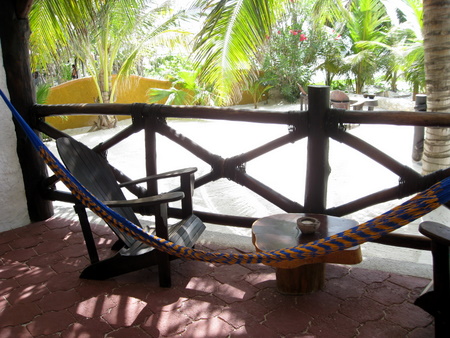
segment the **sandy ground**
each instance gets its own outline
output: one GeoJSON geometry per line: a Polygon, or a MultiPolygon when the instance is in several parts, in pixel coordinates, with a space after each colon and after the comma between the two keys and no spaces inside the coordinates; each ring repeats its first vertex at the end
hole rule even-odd
{"type": "MultiPolygon", "coordinates": [[[[335,141],[330,142],[330,163],[332,170],[329,180],[327,204],[329,207],[342,204],[376,191],[397,185],[398,177],[358,152],[335,141]]],[[[184,121],[175,120],[168,122],[172,127],[212,152],[225,158],[244,152],[286,133],[286,126],[222,121],[184,121]]],[[[248,163],[246,169],[248,173],[270,187],[303,204],[306,166],[306,140],[283,147],[248,163]]],[[[284,212],[275,206],[252,193],[245,188],[225,179],[222,179],[195,190],[194,209],[236,215],[260,217],[284,212]]],[[[386,246],[372,243],[366,243],[362,246],[364,261],[358,266],[410,275],[430,278],[432,273],[431,266],[431,253],[423,251],[386,246]]],[[[374,145],[402,163],[420,172],[420,164],[413,162],[411,158],[413,133],[413,127],[373,126],[357,126],[349,132],[374,145]]],[[[142,132],[133,135],[108,151],[108,158],[111,163],[132,178],[145,177],[144,148],[144,136],[142,132]]],[[[158,146],[158,172],[192,166],[198,167],[197,178],[209,172],[210,166],[162,136],[157,138],[158,146]]],[[[222,242],[245,251],[253,251],[250,229],[245,229],[208,224],[207,229],[200,239],[204,242],[222,242]]],[[[116,129],[86,133],[87,128],[65,131],[89,146],[94,146],[130,124],[130,121],[121,121],[116,129]]],[[[402,201],[393,201],[385,204],[375,206],[348,216],[361,224],[399,204],[402,201]]],[[[397,231],[417,234],[418,225],[423,219],[445,222],[449,216],[449,211],[442,207],[436,211],[397,231]]],[[[286,111],[299,109],[297,104],[291,105],[276,103],[268,105],[261,105],[259,109],[277,110],[286,111]]],[[[55,215],[74,219],[71,206],[57,202],[55,215]]],[[[174,183],[168,181],[159,191],[170,190],[174,183]]],[[[55,152],[54,143],[49,142],[49,148],[55,152]]],[[[253,108],[249,105],[240,108],[253,108]]]]}

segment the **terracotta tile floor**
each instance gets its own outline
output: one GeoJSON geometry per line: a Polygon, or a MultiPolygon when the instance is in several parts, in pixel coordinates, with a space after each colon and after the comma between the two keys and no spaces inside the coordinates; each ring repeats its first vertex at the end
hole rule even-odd
{"type": "MultiPolygon", "coordinates": [[[[288,296],[278,293],[275,287],[275,274],[272,268],[262,265],[218,265],[192,261],[175,260],[172,265],[173,288],[165,289],[159,287],[156,268],[150,268],[104,281],[83,280],[79,278],[80,271],[89,263],[78,223],[60,218],[52,219],[0,234],[0,337],[261,337],[432,337],[434,333],[433,318],[412,303],[429,281],[425,279],[363,269],[353,266],[327,265],[326,284],[322,291],[302,296],[288,296]]],[[[114,239],[101,224],[94,228],[97,243],[103,254],[109,253],[109,248],[114,239]]],[[[206,249],[227,251],[231,249],[208,245],[206,249]]]]}

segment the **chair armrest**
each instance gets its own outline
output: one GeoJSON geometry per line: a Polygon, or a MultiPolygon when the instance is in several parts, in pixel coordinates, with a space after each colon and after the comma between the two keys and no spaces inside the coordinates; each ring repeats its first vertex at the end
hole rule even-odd
{"type": "Polygon", "coordinates": [[[424,235],[428,237],[433,241],[435,241],[441,245],[445,245],[450,247],[450,228],[440,223],[430,221],[426,221],[421,223],[419,227],[419,231],[424,235]]]}
{"type": "Polygon", "coordinates": [[[197,168],[193,167],[189,168],[188,168],[171,171],[164,173],[153,175],[143,178],[125,182],[118,185],[121,187],[124,187],[150,181],[167,178],[175,177],[185,175],[190,175],[197,171],[197,168]]]}
{"type": "Polygon", "coordinates": [[[154,196],[151,196],[142,198],[127,200],[107,201],[102,202],[109,207],[136,207],[158,205],[163,203],[167,203],[184,199],[184,192],[171,192],[169,193],[165,193],[154,196]]]}

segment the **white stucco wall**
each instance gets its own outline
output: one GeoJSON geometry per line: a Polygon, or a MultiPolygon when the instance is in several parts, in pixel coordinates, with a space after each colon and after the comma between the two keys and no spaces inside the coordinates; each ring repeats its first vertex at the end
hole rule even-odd
{"type": "MultiPolygon", "coordinates": [[[[16,150],[17,139],[16,138],[15,129],[10,111],[0,97],[0,232],[19,227],[30,223],[27,206],[22,174],[16,150]]],[[[6,78],[0,44],[0,89],[9,97],[6,85],[6,78]]]]}

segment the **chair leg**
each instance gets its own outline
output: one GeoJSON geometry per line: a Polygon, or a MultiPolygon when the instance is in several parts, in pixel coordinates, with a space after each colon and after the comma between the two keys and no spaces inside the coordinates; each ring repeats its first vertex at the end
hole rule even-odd
{"type": "Polygon", "coordinates": [[[421,223],[419,227],[420,232],[431,239],[431,250],[433,258],[433,290],[426,289],[425,293],[418,298],[415,303],[434,317],[435,321],[435,338],[450,337],[450,247],[450,229],[442,224],[430,221],[426,221],[421,223]]]}
{"type": "Polygon", "coordinates": [[[81,204],[77,203],[74,205],[74,209],[78,216],[82,230],[91,264],[97,263],[99,260],[98,254],[90,226],[85,207],[81,204]]]}
{"type": "Polygon", "coordinates": [[[186,218],[193,214],[193,203],[192,198],[194,187],[195,179],[194,174],[183,174],[180,178],[180,182],[181,190],[185,195],[181,202],[182,204],[182,218],[186,218]]]}
{"type": "Polygon", "coordinates": [[[435,318],[435,334],[437,338],[450,336],[450,324],[449,320],[450,316],[450,249],[447,245],[443,245],[436,241],[432,241],[433,267],[434,292],[436,311],[434,316],[435,318]]]}
{"type": "MultiPolygon", "coordinates": [[[[160,287],[170,287],[171,285],[170,258],[168,254],[158,250],[157,255],[160,287]]],[[[168,206],[165,202],[156,209],[155,213],[155,217],[156,235],[161,238],[168,239],[168,206]]]]}
{"type": "Polygon", "coordinates": [[[120,238],[112,245],[111,250],[116,251],[118,251],[122,249],[125,245],[125,244],[120,238]]]}

